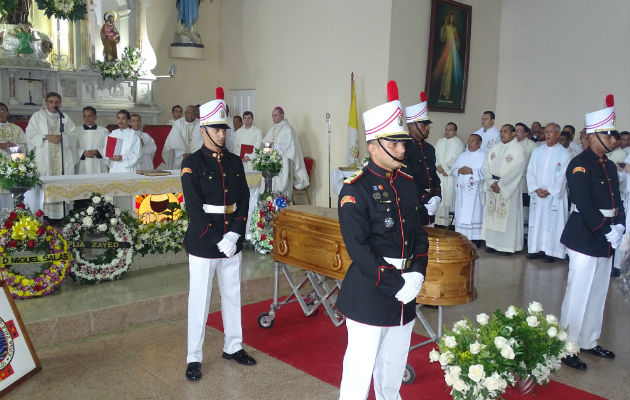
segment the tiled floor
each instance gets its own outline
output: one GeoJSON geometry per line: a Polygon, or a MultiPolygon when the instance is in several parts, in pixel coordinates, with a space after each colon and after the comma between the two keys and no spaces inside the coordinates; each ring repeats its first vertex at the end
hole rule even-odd
{"type": "MultiPolygon", "coordinates": [[[[223,336],[215,329],[208,329],[204,349],[203,380],[192,384],[184,378],[186,325],[184,314],[170,321],[153,322],[119,332],[110,333],[57,346],[41,347],[37,350],[43,369],[5,397],[9,399],[231,399],[335,399],[338,395],[337,389],[264,354],[244,346],[259,361],[256,367],[244,367],[220,358],[223,336]]],[[[510,257],[487,255],[482,251],[476,269],[476,284],[479,294],[478,299],[470,304],[445,308],[445,319],[448,326],[462,316],[474,317],[477,312],[488,312],[514,304],[524,306],[531,300],[538,300],[546,307],[545,311],[559,315],[568,269],[567,263],[544,264],[539,260],[527,260],[521,254],[510,257]]],[[[185,292],[188,278],[184,264],[132,272],[124,280],[93,286],[81,286],[68,283],[59,294],[43,299],[19,302],[18,306],[26,322],[36,321],[55,313],[111,306],[113,302],[141,301],[162,295],[172,295],[185,292]]],[[[616,351],[617,357],[614,361],[598,359],[588,355],[582,356],[590,368],[585,373],[563,368],[555,379],[612,400],[630,400],[630,304],[622,298],[613,279],[609,293],[601,344],[616,351]]],[[[272,262],[246,249],[242,274],[244,280],[252,280],[256,285],[244,285],[248,293],[243,293],[249,302],[272,297],[270,280],[259,280],[272,274],[272,262]]],[[[427,317],[434,325],[437,318],[436,310],[426,310],[427,317]]],[[[420,324],[416,324],[417,333],[424,334],[420,324]]]]}

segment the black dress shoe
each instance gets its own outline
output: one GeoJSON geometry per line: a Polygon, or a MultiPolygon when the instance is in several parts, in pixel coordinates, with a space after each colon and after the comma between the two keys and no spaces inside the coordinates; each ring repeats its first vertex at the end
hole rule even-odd
{"type": "Polygon", "coordinates": [[[611,277],[616,278],[620,276],[621,274],[621,270],[618,268],[613,267],[611,270],[611,277]]]}
{"type": "Polygon", "coordinates": [[[514,253],[502,251],[499,251],[498,254],[502,256],[512,256],[514,253]]]}
{"type": "Polygon", "coordinates": [[[495,248],[487,247],[486,245],[486,252],[489,253],[497,253],[497,250],[493,249],[495,248]]]}
{"type": "Polygon", "coordinates": [[[186,378],[190,381],[196,381],[200,380],[202,376],[201,367],[201,363],[199,362],[190,362],[192,363],[188,363],[185,375],[186,375],[186,378]]]}
{"type": "Polygon", "coordinates": [[[538,253],[528,253],[526,256],[527,259],[536,259],[540,258],[540,254],[538,253]]]}
{"type": "Polygon", "coordinates": [[[572,355],[574,356],[568,356],[561,359],[561,362],[565,365],[572,368],[579,370],[587,370],[587,365],[576,355],[572,355]]]}
{"type": "Polygon", "coordinates": [[[604,358],[613,359],[615,358],[615,354],[613,352],[603,348],[598,345],[590,349],[581,349],[582,352],[584,352],[592,354],[596,356],[604,358]]]}
{"type": "Polygon", "coordinates": [[[554,263],[555,259],[554,257],[550,256],[545,256],[543,260],[544,263],[554,263]]]}
{"type": "Polygon", "coordinates": [[[232,354],[229,354],[223,351],[222,358],[229,360],[233,360],[242,365],[252,366],[256,365],[256,361],[252,357],[248,355],[244,349],[242,349],[232,354]]]}

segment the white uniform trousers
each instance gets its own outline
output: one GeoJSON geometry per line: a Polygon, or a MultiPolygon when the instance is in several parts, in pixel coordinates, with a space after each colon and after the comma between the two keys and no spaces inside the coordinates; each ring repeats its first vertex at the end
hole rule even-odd
{"type": "Polygon", "coordinates": [[[569,259],[569,271],[566,291],[561,310],[560,327],[568,330],[568,339],[577,344],[580,348],[589,349],[595,347],[598,343],[602,328],[604,308],[610,280],[612,259],[604,257],[594,257],[583,254],[567,248],[569,259]]]}
{"type": "Polygon", "coordinates": [[[396,400],[401,399],[399,392],[405,370],[414,320],[403,326],[385,327],[369,325],[346,319],[346,325],[348,333],[348,344],[343,363],[343,370],[339,400],[367,399],[371,381],[373,375],[376,400],[396,400]]]}
{"type": "Polygon", "coordinates": [[[213,276],[216,270],[218,278],[218,284],[221,297],[221,308],[225,337],[223,352],[232,354],[242,349],[241,305],[240,288],[240,268],[242,257],[242,252],[239,253],[229,258],[217,259],[209,259],[189,255],[189,266],[190,276],[188,306],[188,324],[187,363],[194,362],[201,362],[203,358],[202,349],[211,298],[213,276]]]}

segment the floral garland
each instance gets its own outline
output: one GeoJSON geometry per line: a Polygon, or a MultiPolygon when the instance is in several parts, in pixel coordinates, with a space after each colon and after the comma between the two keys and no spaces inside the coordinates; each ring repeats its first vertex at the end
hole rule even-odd
{"type": "MultiPolygon", "coordinates": [[[[6,283],[13,298],[22,299],[44,296],[53,292],[61,285],[65,278],[71,256],[68,252],[68,243],[57,229],[42,222],[43,212],[39,209],[34,215],[25,208],[24,204],[18,204],[16,210],[12,211],[4,221],[3,226],[0,230],[0,276],[6,283]],[[27,277],[17,272],[10,266],[12,255],[26,251],[33,252],[45,255],[37,257],[43,261],[40,273],[32,277],[27,277]]],[[[17,256],[22,259],[29,256],[17,256]]]]}
{"type": "Polygon", "coordinates": [[[139,49],[133,48],[125,47],[122,55],[121,60],[116,60],[103,62],[98,60],[96,62],[96,66],[100,73],[103,79],[110,79],[114,80],[123,79],[127,79],[135,80],[139,79],[141,70],[144,60],[139,49]]]}
{"type": "Polygon", "coordinates": [[[136,252],[142,255],[150,254],[162,254],[169,251],[178,252],[183,249],[183,241],[188,225],[188,217],[184,210],[176,209],[174,214],[180,217],[174,220],[167,219],[160,221],[156,221],[146,224],[138,224],[135,246],[136,252]]]}
{"type": "Polygon", "coordinates": [[[259,200],[252,214],[250,225],[252,240],[255,250],[263,254],[269,253],[273,248],[273,228],[271,222],[273,218],[278,212],[289,204],[288,198],[280,192],[274,192],[259,200]]]}
{"type": "Polygon", "coordinates": [[[258,149],[254,150],[255,155],[251,162],[252,162],[252,168],[257,171],[265,173],[277,174],[281,171],[282,167],[282,158],[278,151],[274,150],[268,151],[258,149]]]}
{"type": "Polygon", "coordinates": [[[23,159],[17,159],[13,160],[9,157],[3,154],[0,154],[0,185],[3,189],[24,188],[31,188],[40,183],[40,175],[36,165],[34,162],[34,152],[30,151],[23,159]]]}
{"type": "Polygon", "coordinates": [[[112,197],[102,197],[94,192],[91,196],[91,205],[84,209],[74,210],[64,219],[63,233],[67,239],[76,242],[73,244],[83,243],[83,233],[107,234],[109,243],[117,243],[117,247],[107,247],[104,255],[93,260],[85,258],[81,246],[75,246],[71,249],[74,258],[74,262],[70,272],[76,280],[92,283],[119,279],[128,269],[131,264],[134,252],[132,246],[135,231],[126,220],[126,214],[115,208],[112,197]]]}
{"type": "Polygon", "coordinates": [[[58,19],[68,19],[72,21],[80,20],[84,18],[87,12],[85,0],[36,0],[38,8],[43,11],[48,18],[54,17],[58,19]]]}

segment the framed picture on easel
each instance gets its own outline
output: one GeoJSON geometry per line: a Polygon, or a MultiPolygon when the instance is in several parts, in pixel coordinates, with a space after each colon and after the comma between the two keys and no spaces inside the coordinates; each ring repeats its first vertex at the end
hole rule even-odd
{"type": "Polygon", "coordinates": [[[427,94],[428,108],[433,111],[460,112],[465,112],[470,47],[471,25],[471,6],[449,0],[432,0],[430,27],[429,47],[425,88],[427,94]]]}
{"type": "Polygon", "coordinates": [[[41,366],[15,304],[4,281],[0,281],[2,286],[2,290],[0,290],[0,397],[10,391],[22,382],[41,369],[41,366]]]}

